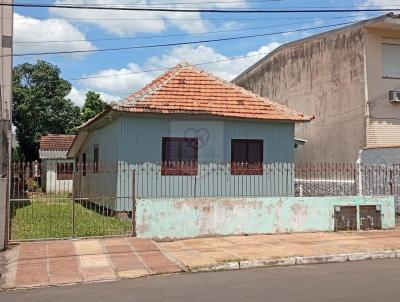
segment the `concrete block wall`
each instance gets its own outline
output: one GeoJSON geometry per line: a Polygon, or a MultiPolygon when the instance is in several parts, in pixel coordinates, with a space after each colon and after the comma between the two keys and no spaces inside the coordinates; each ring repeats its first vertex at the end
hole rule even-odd
{"type": "MultiPolygon", "coordinates": [[[[214,198],[160,199],[137,199],[136,214],[136,231],[138,237],[160,239],[172,239],[222,235],[257,234],[297,232],[334,231],[335,225],[334,217],[335,211],[335,206],[356,206],[358,211],[361,205],[381,205],[381,211],[382,229],[395,228],[395,203],[393,197],[375,197],[347,196],[345,197],[271,197],[249,198],[214,198]]],[[[358,228],[361,222],[357,221],[358,228]]]]}

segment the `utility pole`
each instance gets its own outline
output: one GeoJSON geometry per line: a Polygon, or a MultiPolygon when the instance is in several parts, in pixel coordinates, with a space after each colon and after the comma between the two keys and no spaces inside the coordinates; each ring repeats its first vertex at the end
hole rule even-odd
{"type": "MultiPolygon", "coordinates": [[[[12,110],[11,96],[12,72],[12,52],[13,16],[13,8],[10,6],[0,6],[0,30],[1,34],[0,41],[0,250],[4,249],[8,236],[8,219],[9,197],[10,172],[11,152],[12,124],[11,120],[12,110]]],[[[12,4],[13,0],[0,0],[0,3],[12,4]]]]}

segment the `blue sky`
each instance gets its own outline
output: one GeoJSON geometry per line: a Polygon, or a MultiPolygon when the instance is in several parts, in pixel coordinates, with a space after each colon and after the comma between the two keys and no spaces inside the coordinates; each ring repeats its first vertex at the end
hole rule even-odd
{"type": "MultiPolygon", "coordinates": [[[[147,70],[170,68],[183,61],[195,64],[219,61],[219,63],[201,65],[200,67],[226,79],[230,80],[266,54],[281,44],[327,30],[329,28],[312,30],[308,28],[355,21],[378,15],[380,13],[346,13],[254,14],[176,13],[105,11],[34,8],[16,8],[14,14],[14,54],[77,50],[82,49],[86,50],[141,45],[171,43],[286,31],[303,29],[299,32],[280,34],[239,40],[180,46],[119,51],[91,53],[76,55],[56,55],[15,57],[14,64],[33,62],[38,59],[44,59],[59,66],[65,79],[70,80],[73,86],[70,97],[76,104],[81,105],[87,90],[91,89],[101,93],[106,101],[118,100],[139,88],[161,73],[161,71],[141,72],[147,70]],[[238,56],[249,56],[239,60],[226,60],[238,56]],[[72,80],[83,77],[91,77],[84,80],[72,80]]],[[[315,8],[355,8],[366,5],[370,6],[389,7],[395,6],[398,1],[394,0],[311,0],[305,1],[289,0],[165,0],[44,0],[39,3],[79,4],[138,5],[151,5],[198,8],[234,9],[279,8],[292,9],[308,7],[315,8]]],[[[18,2],[33,2],[28,0],[18,2]]]]}

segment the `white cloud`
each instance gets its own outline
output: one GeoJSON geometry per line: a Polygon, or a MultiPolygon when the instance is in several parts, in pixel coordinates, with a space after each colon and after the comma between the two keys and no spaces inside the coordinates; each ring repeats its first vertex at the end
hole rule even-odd
{"type": "Polygon", "coordinates": [[[241,59],[229,60],[229,57],[223,55],[217,52],[213,48],[201,45],[197,47],[186,45],[180,47],[174,48],[171,52],[160,57],[153,57],[149,59],[146,65],[152,68],[169,68],[184,61],[193,64],[200,64],[206,62],[221,61],[211,64],[200,65],[199,67],[208,71],[226,80],[231,80],[244,70],[280,45],[277,41],[264,46],[263,46],[257,50],[249,52],[241,59]]]}
{"type": "MultiPolygon", "coordinates": [[[[203,32],[207,30],[209,24],[206,20],[202,19],[201,14],[196,12],[190,13],[175,12],[130,11],[104,10],[88,10],[82,9],[78,10],[68,9],[53,8],[49,11],[54,15],[66,18],[78,19],[76,22],[86,23],[95,25],[108,32],[120,36],[129,36],[138,33],[160,33],[166,29],[169,25],[175,26],[181,30],[190,33],[199,32],[203,32]],[[192,20],[175,20],[177,19],[194,19],[192,20]]],[[[218,1],[218,3],[213,3],[209,0],[193,0],[184,6],[187,8],[238,8],[246,6],[246,2],[233,2],[230,0],[218,1]]],[[[158,4],[165,7],[165,2],[161,1],[139,0],[108,0],[107,2],[110,6],[125,7],[133,6],[140,7],[150,7],[149,4],[158,4]]],[[[94,6],[104,4],[104,0],[78,0],[73,3],[79,5],[89,5],[94,6]]],[[[180,0],[170,0],[167,7],[176,8],[183,7],[178,3],[183,2],[180,0]]],[[[70,0],[57,0],[55,4],[70,4],[70,0]]]]}
{"type": "MultiPolygon", "coordinates": [[[[82,107],[84,103],[86,98],[86,93],[90,90],[86,88],[87,89],[80,90],[74,87],[73,86],[70,92],[67,96],[67,98],[71,99],[72,102],[80,107],[82,107]]],[[[120,98],[119,97],[104,93],[105,92],[98,92],[100,95],[101,99],[107,103],[111,103],[111,102],[120,100],[120,98]]]]}
{"type": "MultiPolygon", "coordinates": [[[[399,1],[397,0],[354,0],[354,5],[358,6],[361,8],[369,8],[373,7],[380,8],[396,8],[397,5],[398,7],[399,1]]],[[[372,17],[367,16],[367,13],[362,13],[359,17],[355,17],[354,20],[356,21],[370,18],[372,17]]],[[[377,12],[377,14],[385,14],[389,13],[388,11],[386,12],[377,12]]],[[[400,11],[398,10],[397,10],[392,11],[397,13],[400,11]]]]}
{"type": "MultiPolygon", "coordinates": [[[[14,42],[33,42],[31,43],[14,43],[14,50],[15,54],[31,52],[50,52],[76,50],[76,49],[85,50],[92,50],[96,47],[86,40],[85,35],[75,27],[65,20],[59,19],[53,19],[41,20],[30,17],[27,17],[17,13],[14,13],[14,42]],[[40,43],[36,43],[42,41],[63,41],[66,40],[72,40],[75,42],[40,43]]],[[[69,56],[81,57],[84,55],[82,54],[74,54],[69,56]]]]}
{"type": "Polygon", "coordinates": [[[274,42],[261,47],[257,50],[245,54],[246,57],[241,59],[229,60],[229,57],[219,53],[212,48],[203,45],[195,47],[187,45],[175,48],[166,54],[149,58],[142,67],[130,62],[126,68],[116,69],[109,69],[100,71],[94,74],[88,76],[93,77],[79,82],[89,88],[105,91],[109,93],[123,97],[135,91],[151,81],[155,77],[164,71],[159,71],[140,73],[144,70],[165,69],[171,68],[180,63],[185,62],[193,64],[199,64],[207,62],[220,61],[212,64],[199,65],[199,67],[212,73],[226,80],[230,80],[280,45],[278,42],[274,42]]]}
{"type": "Polygon", "coordinates": [[[80,81],[83,85],[96,89],[100,89],[106,91],[110,93],[119,95],[123,96],[146,84],[151,81],[152,77],[150,74],[145,73],[141,73],[142,69],[138,65],[130,62],[126,68],[116,69],[109,69],[103,70],[91,75],[83,76],[87,78],[80,81]]]}
{"type": "Polygon", "coordinates": [[[358,0],[354,2],[356,2],[356,5],[365,6],[369,6],[384,7],[388,7],[390,8],[392,6],[398,5],[398,0],[358,0]]]}

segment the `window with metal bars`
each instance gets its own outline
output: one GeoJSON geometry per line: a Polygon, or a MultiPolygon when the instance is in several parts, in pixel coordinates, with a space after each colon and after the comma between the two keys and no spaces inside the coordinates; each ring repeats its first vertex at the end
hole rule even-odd
{"type": "Polygon", "coordinates": [[[189,138],[167,137],[163,137],[162,140],[162,175],[197,175],[198,147],[198,138],[189,138]]]}
{"type": "Polygon", "coordinates": [[[57,163],[57,180],[72,180],[73,178],[73,163],[57,163]]]}
{"type": "Polygon", "coordinates": [[[247,139],[231,139],[231,175],[263,175],[263,140],[247,139]]]}

